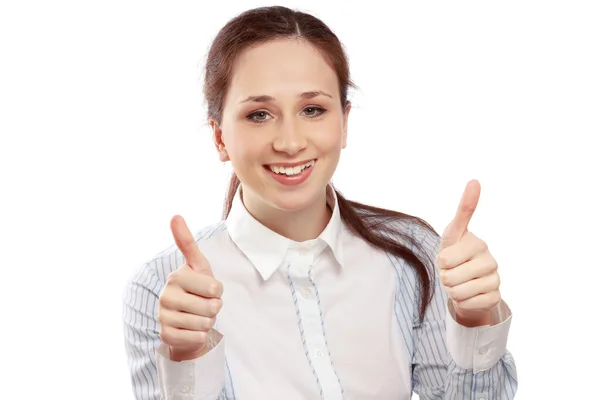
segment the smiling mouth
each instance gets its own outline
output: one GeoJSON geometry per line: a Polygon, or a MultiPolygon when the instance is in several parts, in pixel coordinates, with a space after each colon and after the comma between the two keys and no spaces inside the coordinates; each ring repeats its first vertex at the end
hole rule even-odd
{"type": "Polygon", "coordinates": [[[314,159],[303,164],[292,167],[281,166],[273,165],[265,165],[265,168],[273,172],[274,174],[286,176],[296,176],[301,174],[305,170],[311,167],[315,164],[316,160],[314,159]]]}

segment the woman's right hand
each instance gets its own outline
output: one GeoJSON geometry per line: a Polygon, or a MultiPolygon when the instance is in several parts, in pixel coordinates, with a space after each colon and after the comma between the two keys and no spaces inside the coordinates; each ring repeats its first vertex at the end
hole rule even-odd
{"type": "Polygon", "coordinates": [[[213,275],[208,261],[199,249],[183,218],[179,216],[174,216],[171,221],[171,230],[177,246],[185,258],[185,263],[169,275],[165,286],[159,298],[158,319],[160,327],[160,339],[170,348],[170,359],[174,361],[180,361],[198,358],[211,349],[207,345],[209,334],[215,322],[216,317],[222,306],[223,285],[213,275]]]}

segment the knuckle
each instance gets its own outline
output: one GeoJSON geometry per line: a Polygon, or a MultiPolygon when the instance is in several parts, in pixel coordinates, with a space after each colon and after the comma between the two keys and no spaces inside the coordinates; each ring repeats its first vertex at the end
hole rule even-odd
{"type": "Polygon", "coordinates": [[[495,288],[499,288],[501,284],[501,279],[499,274],[495,274],[494,277],[494,286],[495,288]]]}
{"type": "Polygon", "coordinates": [[[166,307],[169,300],[168,299],[168,292],[167,294],[165,290],[163,290],[159,297],[159,307],[166,307]]]}
{"type": "Polygon", "coordinates": [[[159,307],[165,308],[168,309],[173,309],[175,305],[175,302],[170,292],[165,290],[159,297],[159,307]]]}
{"type": "Polygon", "coordinates": [[[214,279],[209,283],[208,290],[208,292],[211,297],[220,297],[222,293],[223,288],[221,282],[218,281],[214,279]]]}
{"type": "Polygon", "coordinates": [[[162,342],[169,345],[173,345],[174,344],[173,335],[170,329],[161,326],[159,334],[160,338],[162,342]]]}
{"type": "Polygon", "coordinates": [[[213,328],[216,322],[216,319],[214,318],[210,318],[212,319],[209,319],[207,328],[206,330],[207,332],[213,328]]]}
{"type": "Polygon", "coordinates": [[[447,292],[449,297],[454,300],[458,300],[457,295],[457,291],[455,288],[451,287],[447,287],[447,292]]]}
{"type": "Polygon", "coordinates": [[[492,262],[490,263],[491,267],[491,269],[494,273],[495,272],[498,270],[498,264],[496,260],[492,257],[492,262]]]}
{"type": "Polygon", "coordinates": [[[482,240],[478,240],[477,243],[477,248],[480,253],[486,252],[488,250],[488,246],[486,242],[482,240]]]}
{"type": "Polygon", "coordinates": [[[501,296],[499,291],[494,291],[491,297],[494,304],[496,304],[500,303],[501,299],[501,296]]]}
{"type": "Polygon", "coordinates": [[[209,331],[214,325],[215,323],[215,319],[213,318],[202,318],[199,328],[200,331],[205,332],[209,331]]]}
{"type": "Polygon", "coordinates": [[[480,274],[484,276],[498,275],[497,270],[497,265],[494,260],[481,265],[479,269],[480,274]]]}
{"type": "Polygon", "coordinates": [[[437,257],[437,262],[439,267],[442,268],[446,268],[447,266],[448,257],[447,256],[445,253],[440,253],[437,257]]]}
{"type": "Polygon", "coordinates": [[[217,316],[218,312],[221,310],[222,306],[223,303],[221,299],[214,299],[209,302],[209,310],[208,308],[209,317],[213,318],[217,316]]]}
{"type": "Polygon", "coordinates": [[[187,279],[188,279],[187,276],[191,270],[188,264],[182,264],[175,270],[170,273],[167,277],[166,283],[168,284],[180,286],[181,282],[187,279]]]}
{"type": "Polygon", "coordinates": [[[178,270],[171,272],[168,276],[166,282],[166,286],[179,285],[179,275],[178,270]]]}
{"type": "Polygon", "coordinates": [[[204,345],[206,342],[208,338],[208,333],[203,331],[199,331],[201,332],[197,332],[196,341],[198,345],[204,345]]]}
{"type": "Polygon", "coordinates": [[[444,270],[443,270],[441,271],[440,272],[440,279],[442,283],[446,286],[450,286],[451,281],[448,271],[444,270]]]}

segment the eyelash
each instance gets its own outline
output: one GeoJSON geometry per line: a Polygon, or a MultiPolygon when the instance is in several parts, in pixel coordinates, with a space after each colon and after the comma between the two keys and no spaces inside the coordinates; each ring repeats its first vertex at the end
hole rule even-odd
{"type": "MultiPolygon", "coordinates": [[[[268,112],[263,110],[259,110],[252,113],[247,116],[246,119],[253,123],[260,124],[267,122],[269,120],[258,120],[254,119],[255,116],[262,113],[268,114],[268,112]]],[[[307,117],[312,119],[317,118],[323,115],[327,110],[321,107],[315,106],[308,106],[303,109],[304,112],[307,109],[315,109],[316,112],[317,110],[317,115],[307,117]]]]}

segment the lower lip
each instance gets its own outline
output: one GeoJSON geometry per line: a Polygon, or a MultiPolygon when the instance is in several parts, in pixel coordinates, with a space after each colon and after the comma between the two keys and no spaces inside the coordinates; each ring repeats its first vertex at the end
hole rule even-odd
{"type": "Polygon", "coordinates": [[[291,176],[286,175],[282,174],[277,174],[272,171],[269,167],[264,167],[271,175],[275,180],[284,185],[292,186],[294,185],[298,185],[304,182],[309,176],[311,174],[315,164],[309,167],[304,169],[300,174],[291,176]]]}

